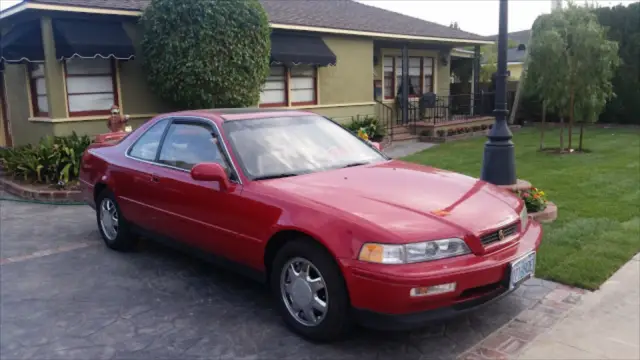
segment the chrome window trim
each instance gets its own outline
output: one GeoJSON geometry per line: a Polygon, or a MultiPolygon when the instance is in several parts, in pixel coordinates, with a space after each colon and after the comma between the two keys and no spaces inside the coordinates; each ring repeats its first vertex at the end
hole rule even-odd
{"type": "MultiPolygon", "coordinates": [[[[195,116],[182,116],[172,115],[158,118],[154,121],[158,122],[167,119],[170,121],[163,133],[167,131],[172,124],[173,120],[188,119],[194,119],[202,121],[212,125],[215,129],[221,141],[225,159],[230,165],[238,180],[229,179],[230,181],[243,186],[243,183],[240,174],[231,158],[230,154],[222,135],[220,129],[214,121],[206,118],[195,116]]],[[[130,150],[144,134],[151,129],[149,128],[142,134],[130,145],[129,145],[125,151],[125,157],[137,161],[157,166],[189,173],[191,172],[185,169],[152,161],[150,161],[134,157],[129,155],[130,150]]],[[[157,151],[161,151],[160,147],[157,151]]]]}

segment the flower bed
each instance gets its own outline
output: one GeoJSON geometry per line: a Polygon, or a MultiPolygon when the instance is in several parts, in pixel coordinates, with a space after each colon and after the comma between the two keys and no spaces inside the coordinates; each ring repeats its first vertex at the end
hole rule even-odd
{"type": "Polygon", "coordinates": [[[36,145],[27,145],[10,148],[0,149],[0,189],[19,197],[41,201],[65,202],[82,200],[77,186],[82,154],[92,141],[88,136],[82,136],[72,133],[71,135],[62,137],[45,137],[36,145]]]}
{"type": "Polygon", "coordinates": [[[52,186],[62,189],[67,188],[76,182],[79,174],[81,157],[86,148],[90,145],[91,139],[87,136],[78,136],[75,132],[68,136],[60,137],[61,136],[43,138],[37,145],[27,145],[2,149],[0,153],[0,165],[8,177],[18,179],[27,184],[31,183],[52,186]]]}
{"type": "Polygon", "coordinates": [[[529,213],[534,213],[543,211],[546,209],[548,202],[546,195],[543,191],[534,187],[524,190],[513,190],[520,198],[524,200],[526,206],[529,213]]]}

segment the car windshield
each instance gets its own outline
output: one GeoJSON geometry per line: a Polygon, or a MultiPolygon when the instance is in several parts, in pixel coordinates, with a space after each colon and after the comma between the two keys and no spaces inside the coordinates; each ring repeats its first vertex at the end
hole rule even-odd
{"type": "Polygon", "coordinates": [[[291,176],[376,162],[385,161],[385,157],[351,133],[335,123],[320,116],[310,115],[306,116],[283,117],[230,121],[224,122],[223,127],[240,164],[248,177],[257,180],[291,176]]]}

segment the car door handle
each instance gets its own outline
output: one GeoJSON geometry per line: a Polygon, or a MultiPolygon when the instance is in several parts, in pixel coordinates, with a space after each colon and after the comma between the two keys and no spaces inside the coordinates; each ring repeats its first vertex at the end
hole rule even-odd
{"type": "Polygon", "coordinates": [[[151,174],[150,178],[151,182],[158,183],[160,180],[159,176],[155,174],[151,174]]]}

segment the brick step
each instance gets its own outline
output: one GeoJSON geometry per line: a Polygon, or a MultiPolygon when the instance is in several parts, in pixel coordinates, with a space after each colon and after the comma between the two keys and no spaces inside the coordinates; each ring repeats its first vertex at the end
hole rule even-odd
{"type": "Polygon", "coordinates": [[[418,136],[408,133],[400,134],[396,134],[394,133],[392,137],[392,141],[395,143],[396,142],[405,141],[414,140],[418,139],[418,136]]]}
{"type": "Polygon", "coordinates": [[[393,127],[390,131],[394,136],[398,134],[407,134],[411,133],[411,129],[407,127],[401,126],[396,126],[398,127],[393,127]]]}

